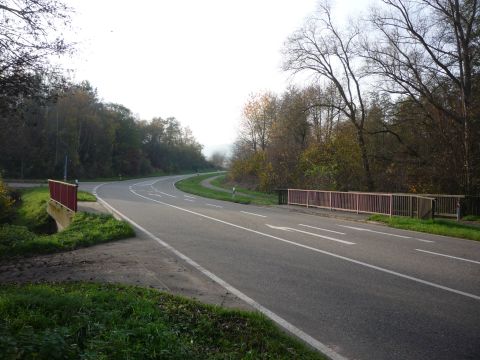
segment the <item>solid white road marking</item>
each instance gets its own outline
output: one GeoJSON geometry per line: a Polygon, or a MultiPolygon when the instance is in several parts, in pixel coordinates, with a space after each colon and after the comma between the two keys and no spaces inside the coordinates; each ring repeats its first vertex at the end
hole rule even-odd
{"type": "Polygon", "coordinates": [[[162,195],[154,193],[151,193],[148,195],[160,197],[161,199],[162,195]]]}
{"type": "Polygon", "coordinates": [[[268,217],[267,216],[254,213],[245,211],[239,211],[245,214],[247,214],[256,216],[264,218],[268,217]]]}
{"type": "Polygon", "coordinates": [[[438,253],[420,249],[416,249],[414,250],[418,251],[435,255],[459,260],[473,263],[480,264],[480,261],[477,261],[463,258],[449,255],[438,253]]]}
{"type": "Polygon", "coordinates": [[[192,196],[186,195],[184,193],[184,197],[191,198],[191,199],[195,199],[197,198],[192,196]]]}
{"type": "MultiPolygon", "coordinates": [[[[311,346],[324,354],[332,360],[348,360],[322,343],[293,325],[289,322],[251,298],[219,277],[203,267],[199,264],[150,232],[111,206],[105,201],[99,197],[96,198],[112,211],[116,213],[144,233],[193,267],[245,302],[275,322],[279,325],[311,346]]],[[[174,206],[176,208],[189,212],[191,211],[174,206]]],[[[153,199],[145,198],[154,201],[153,199]]]]}
{"type": "Polygon", "coordinates": [[[391,270],[367,263],[340,255],[291,241],[269,234],[248,228],[222,220],[174,205],[157,200],[146,197],[132,190],[131,192],[139,197],[182,211],[192,214],[236,228],[260,235],[309,250],[327,255],[366,267],[390,274],[395,276],[413,281],[430,286],[477,300],[480,300],[480,296],[458,290],[451,288],[425,280],[404,274],[391,270]]]}
{"type": "Polygon", "coordinates": [[[293,231],[313,236],[329,240],[338,242],[349,245],[354,245],[355,243],[338,239],[327,236],[317,234],[297,229],[293,228],[285,227],[279,227],[267,224],[265,225],[273,229],[277,229],[287,231],[293,231]]]}
{"type": "Polygon", "coordinates": [[[338,226],[355,230],[359,231],[363,231],[375,233],[385,235],[402,238],[409,239],[411,239],[419,241],[433,243],[434,241],[429,240],[425,240],[412,237],[408,236],[395,234],[377,231],[365,228],[356,227],[344,225],[337,224],[338,226]]]}
{"type": "Polygon", "coordinates": [[[167,196],[174,198],[177,198],[175,197],[177,196],[173,195],[159,191],[159,193],[160,193],[167,196]]]}
{"type": "Polygon", "coordinates": [[[187,198],[186,198],[183,200],[191,202],[195,202],[195,200],[187,198]]]}
{"type": "Polygon", "coordinates": [[[303,224],[299,224],[299,226],[301,226],[305,227],[319,230],[333,233],[343,235],[347,235],[344,233],[327,229],[317,227],[303,224]]]}
{"type": "Polygon", "coordinates": [[[206,203],[205,205],[218,208],[223,208],[223,206],[221,206],[213,204],[206,203]]]}

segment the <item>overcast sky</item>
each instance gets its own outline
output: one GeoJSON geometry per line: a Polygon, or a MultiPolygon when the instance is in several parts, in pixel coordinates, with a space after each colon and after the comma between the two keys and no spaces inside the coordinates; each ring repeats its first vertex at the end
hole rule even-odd
{"type": "MultiPolygon", "coordinates": [[[[164,118],[174,116],[183,124],[190,127],[198,141],[209,149],[216,145],[234,142],[242,107],[251,93],[267,90],[282,92],[293,79],[281,70],[282,59],[280,51],[286,39],[316,8],[317,0],[164,0],[160,1],[146,0],[127,1],[119,0],[66,0],[76,11],[73,20],[75,31],[71,38],[77,43],[77,53],[69,60],[66,66],[74,70],[74,81],[88,80],[97,88],[100,98],[107,102],[119,103],[131,109],[133,113],[146,120],[159,116],[164,118]]],[[[339,13],[360,9],[359,1],[337,0],[339,13]]]]}

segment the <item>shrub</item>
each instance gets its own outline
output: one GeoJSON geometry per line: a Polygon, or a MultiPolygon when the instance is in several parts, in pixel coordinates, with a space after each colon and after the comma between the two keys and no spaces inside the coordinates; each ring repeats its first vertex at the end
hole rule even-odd
{"type": "Polygon", "coordinates": [[[15,202],[11,192],[7,187],[0,177],[0,223],[10,222],[14,215],[14,210],[13,206],[15,202]]]}

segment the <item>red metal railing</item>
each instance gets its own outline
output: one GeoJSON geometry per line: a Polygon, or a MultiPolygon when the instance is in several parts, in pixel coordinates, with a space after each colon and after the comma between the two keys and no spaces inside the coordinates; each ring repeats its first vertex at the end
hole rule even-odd
{"type": "Polygon", "coordinates": [[[59,181],[49,179],[48,181],[50,193],[50,198],[56,202],[70,210],[77,212],[77,185],[59,181]]]}
{"type": "Polygon", "coordinates": [[[406,216],[421,218],[429,218],[433,217],[435,199],[430,197],[402,194],[375,193],[353,192],[319,191],[311,190],[288,189],[288,204],[297,205],[335,210],[339,210],[360,213],[406,216]]]}

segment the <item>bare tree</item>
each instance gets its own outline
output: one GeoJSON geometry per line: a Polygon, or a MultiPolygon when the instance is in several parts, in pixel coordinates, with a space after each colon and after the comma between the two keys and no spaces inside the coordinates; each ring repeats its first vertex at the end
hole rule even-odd
{"type": "Polygon", "coordinates": [[[333,84],[336,88],[341,99],[341,103],[333,105],[356,127],[357,140],[361,153],[366,185],[369,190],[373,190],[374,186],[364,137],[364,126],[366,115],[366,109],[362,94],[362,72],[360,68],[360,58],[357,52],[357,45],[359,38],[359,30],[355,28],[348,32],[344,32],[332,22],[331,9],[328,3],[324,3],[319,6],[318,16],[308,21],[305,26],[293,34],[287,41],[285,52],[286,61],[283,69],[295,72],[312,72],[318,76],[319,80],[323,79],[333,84]]]}
{"type": "Polygon", "coordinates": [[[257,153],[257,150],[265,151],[268,145],[272,126],[276,119],[277,107],[277,100],[275,95],[269,92],[251,95],[243,109],[240,138],[246,143],[250,145],[252,151],[257,153]]]}
{"type": "Polygon", "coordinates": [[[227,161],[227,157],[225,153],[220,151],[216,151],[212,153],[209,159],[209,161],[213,164],[215,168],[223,170],[224,169],[225,169],[227,161]]]}
{"type": "MultiPolygon", "coordinates": [[[[444,116],[450,118],[462,128],[462,137],[464,177],[464,185],[466,193],[472,191],[472,175],[475,168],[472,155],[472,127],[474,120],[474,76],[478,68],[480,57],[479,9],[478,0],[381,0],[385,6],[373,11],[370,20],[376,30],[375,35],[365,42],[366,57],[369,61],[369,69],[371,73],[380,76],[385,91],[410,97],[420,106],[424,108],[428,106],[444,116]]],[[[426,109],[427,115],[432,112],[426,109]]]]}
{"type": "Polygon", "coordinates": [[[69,15],[71,11],[67,6],[57,0],[0,0],[0,98],[2,110],[5,111],[16,106],[18,96],[29,96],[38,91],[40,85],[39,74],[44,76],[51,67],[48,61],[48,56],[66,53],[70,48],[59,34],[59,30],[69,23],[69,15]]]}

